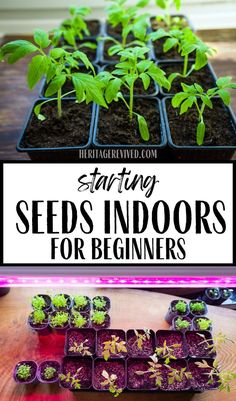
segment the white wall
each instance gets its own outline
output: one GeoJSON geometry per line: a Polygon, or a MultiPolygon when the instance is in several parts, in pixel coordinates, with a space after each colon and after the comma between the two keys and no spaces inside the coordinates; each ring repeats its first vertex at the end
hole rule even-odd
{"type": "MultiPolygon", "coordinates": [[[[58,25],[61,20],[67,15],[68,6],[72,4],[77,4],[89,6],[93,8],[93,17],[105,18],[104,8],[107,2],[104,0],[50,0],[0,0],[0,33],[10,34],[25,33],[32,33],[37,26],[46,29],[50,29],[58,25]]],[[[189,16],[197,29],[236,28],[236,0],[183,0],[183,7],[182,12],[189,16]]],[[[154,0],[151,3],[150,11],[154,13],[154,0]]],[[[135,3],[137,0],[131,0],[130,3],[135,3]]]]}

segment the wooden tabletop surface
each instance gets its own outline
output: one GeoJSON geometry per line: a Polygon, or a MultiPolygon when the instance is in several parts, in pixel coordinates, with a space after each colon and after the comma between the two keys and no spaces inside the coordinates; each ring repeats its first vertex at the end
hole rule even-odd
{"type": "MultiPolygon", "coordinates": [[[[12,377],[12,372],[16,363],[21,360],[33,359],[39,362],[48,358],[54,358],[58,360],[63,356],[64,335],[60,341],[55,341],[55,335],[47,336],[40,340],[26,325],[27,317],[30,311],[30,302],[32,296],[42,291],[51,294],[64,291],[60,288],[48,289],[11,289],[10,293],[0,299],[0,378],[0,393],[2,401],[73,401],[77,400],[84,401],[110,401],[114,398],[109,393],[72,393],[55,385],[51,386],[40,384],[33,386],[16,385],[12,377]]],[[[167,329],[168,325],[164,320],[164,315],[173,296],[140,290],[118,289],[79,289],[71,288],[66,291],[70,294],[83,294],[91,297],[100,294],[110,297],[112,305],[111,314],[111,327],[124,329],[148,327],[154,330],[167,329]]],[[[230,394],[217,391],[212,391],[199,394],[189,393],[163,394],[125,393],[120,396],[120,400],[127,401],[152,401],[236,401],[236,383],[235,381],[230,394]]],[[[213,321],[214,332],[217,333],[221,330],[231,339],[236,342],[236,312],[222,308],[209,306],[209,316],[213,321]]],[[[232,345],[226,345],[224,351],[219,353],[219,359],[223,367],[236,371],[236,343],[232,345]]]]}
{"type": "MultiPolygon", "coordinates": [[[[23,153],[18,153],[15,148],[25,121],[28,115],[33,100],[37,98],[38,92],[38,86],[32,92],[28,90],[26,83],[27,59],[23,59],[16,64],[10,66],[5,63],[0,63],[0,150],[0,160],[29,160],[27,154],[23,153]]],[[[236,82],[236,62],[235,41],[230,42],[226,42],[208,43],[217,49],[218,53],[212,62],[214,68],[217,76],[224,76],[228,75],[233,77],[236,82]]],[[[232,108],[236,112],[236,93],[233,93],[232,108]]],[[[4,39],[7,41],[16,39],[8,37],[4,39]]]]}

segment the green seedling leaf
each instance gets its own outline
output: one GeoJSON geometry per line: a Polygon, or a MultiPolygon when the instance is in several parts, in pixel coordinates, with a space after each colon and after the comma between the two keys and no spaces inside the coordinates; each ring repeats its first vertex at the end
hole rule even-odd
{"type": "Polygon", "coordinates": [[[51,39],[50,41],[48,33],[40,29],[36,29],[34,33],[34,39],[35,43],[39,45],[41,49],[47,48],[51,43],[51,39]]]}
{"type": "Polygon", "coordinates": [[[181,93],[177,93],[172,99],[172,105],[174,108],[178,108],[183,101],[189,97],[189,94],[188,93],[180,92],[181,93]]]}
{"type": "Polygon", "coordinates": [[[205,130],[206,128],[204,122],[199,122],[198,126],[197,127],[197,143],[200,147],[203,143],[205,134],[205,130]]]}
{"type": "Polygon", "coordinates": [[[41,55],[36,55],[38,56],[33,57],[29,65],[28,70],[27,79],[29,88],[33,90],[34,87],[40,80],[47,71],[48,67],[48,59],[46,55],[45,56],[41,55]]]}
{"type": "Polygon", "coordinates": [[[178,40],[174,38],[168,38],[165,43],[163,47],[164,53],[166,53],[167,52],[178,44],[178,40]]]}
{"type": "Polygon", "coordinates": [[[180,110],[180,115],[181,115],[187,112],[188,109],[191,108],[196,98],[193,96],[191,96],[187,98],[182,104],[180,110]]]}
{"type": "Polygon", "coordinates": [[[140,77],[142,80],[144,89],[147,90],[150,84],[150,80],[151,82],[149,75],[145,73],[142,73],[141,72],[140,77]]]}
{"type": "Polygon", "coordinates": [[[218,92],[218,93],[220,97],[224,103],[225,105],[229,106],[231,102],[231,95],[229,91],[224,89],[220,89],[218,92]]]}
{"type": "Polygon", "coordinates": [[[34,112],[36,116],[39,119],[37,120],[44,121],[46,119],[44,115],[41,114],[41,108],[43,104],[44,103],[39,103],[41,104],[36,105],[34,109],[34,112]]]}
{"type": "Polygon", "coordinates": [[[107,102],[107,103],[111,103],[117,96],[117,94],[120,90],[122,83],[122,81],[118,78],[114,78],[116,79],[110,80],[110,81],[106,88],[105,94],[105,98],[107,102]]]}
{"type": "Polygon", "coordinates": [[[150,136],[148,126],[146,121],[144,117],[140,115],[138,115],[138,122],[140,134],[142,138],[144,141],[148,141],[150,138],[150,136]]]}
{"type": "Polygon", "coordinates": [[[66,80],[66,76],[65,74],[61,74],[63,75],[56,76],[50,83],[45,93],[45,96],[48,97],[49,97],[58,92],[62,87],[65,84],[66,80]]]}
{"type": "Polygon", "coordinates": [[[17,41],[10,42],[6,44],[1,47],[1,54],[0,58],[3,60],[6,57],[9,64],[13,64],[22,58],[39,50],[36,46],[29,42],[24,40],[15,40],[17,41]]]}
{"type": "Polygon", "coordinates": [[[65,54],[65,50],[61,48],[53,48],[55,49],[51,49],[50,52],[50,56],[54,59],[56,60],[64,56],[65,54]]]}

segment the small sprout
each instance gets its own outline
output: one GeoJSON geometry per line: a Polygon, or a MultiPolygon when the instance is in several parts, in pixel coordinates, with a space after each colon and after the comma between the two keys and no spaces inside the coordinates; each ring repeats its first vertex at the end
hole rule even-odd
{"type": "Polygon", "coordinates": [[[103,309],[106,305],[106,299],[105,301],[104,297],[97,297],[93,299],[93,304],[97,310],[99,310],[103,309]]]}
{"type": "Polygon", "coordinates": [[[89,351],[89,347],[85,344],[88,343],[88,339],[85,340],[79,344],[75,341],[73,344],[69,349],[70,352],[82,354],[80,355],[84,356],[90,356],[93,354],[89,351]]]}
{"type": "Polygon", "coordinates": [[[87,319],[78,312],[77,311],[73,311],[71,318],[71,321],[75,327],[80,328],[84,327],[87,323],[87,319]]]}
{"type": "Polygon", "coordinates": [[[44,322],[46,318],[46,313],[45,315],[44,311],[40,310],[36,310],[31,313],[31,315],[32,321],[34,325],[36,325],[44,323],[44,322]]]}
{"type": "Polygon", "coordinates": [[[202,339],[203,337],[203,341],[198,344],[200,345],[202,344],[206,345],[207,349],[209,350],[209,354],[216,353],[216,352],[221,350],[223,345],[228,342],[230,342],[234,344],[234,341],[230,339],[225,335],[221,332],[220,332],[212,338],[206,339],[205,335],[203,334],[198,333],[198,337],[199,335],[202,339]]]}
{"type": "Polygon", "coordinates": [[[53,297],[52,302],[55,307],[59,309],[60,308],[66,308],[67,306],[67,299],[64,294],[58,294],[53,297]]]}
{"type": "Polygon", "coordinates": [[[105,321],[107,314],[106,312],[102,311],[94,311],[91,318],[91,321],[98,325],[102,325],[105,321]]]}
{"type": "Polygon", "coordinates": [[[57,371],[56,370],[54,367],[46,366],[43,372],[43,374],[44,378],[48,380],[53,379],[57,371]]]}
{"type": "Polygon", "coordinates": [[[68,323],[69,317],[69,313],[67,312],[56,312],[55,314],[50,316],[50,323],[52,327],[63,327],[68,323]]]}
{"type": "Polygon", "coordinates": [[[209,330],[212,324],[212,321],[209,319],[201,318],[197,318],[199,319],[196,319],[197,326],[198,326],[200,330],[209,330]]]}
{"type": "Polygon", "coordinates": [[[180,369],[173,368],[167,364],[168,365],[164,365],[169,369],[168,376],[168,384],[171,385],[175,382],[182,382],[184,379],[185,378],[188,380],[192,378],[192,376],[191,372],[188,372],[186,367],[179,370],[180,369]]]}
{"type": "Polygon", "coordinates": [[[37,295],[33,297],[32,301],[32,305],[34,309],[41,309],[45,308],[46,304],[45,299],[41,296],[37,295]]]}
{"type": "Polygon", "coordinates": [[[162,368],[162,365],[158,363],[158,357],[157,359],[156,355],[154,355],[150,357],[152,361],[148,362],[149,366],[148,370],[146,371],[136,371],[135,373],[140,376],[147,374],[149,374],[150,379],[154,378],[155,380],[155,385],[160,388],[163,380],[161,368],[162,368]]]}
{"type": "Polygon", "coordinates": [[[171,360],[176,360],[175,351],[176,349],[181,348],[181,344],[173,344],[169,346],[167,346],[167,341],[165,340],[162,347],[157,347],[155,351],[155,353],[157,356],[158,357],[164,358],[164,360],[165,364],[169,364],[171,360]]]}
{"type": "Polygon", "coordinates": [[[212,288],[208,290],[209,295],[213,298],[217,298],[219,295],[219,290],[216,288],[212,288]]]}
{"type": "Polygon", "coordinates": [[[218,368],[219,364],[217,360],[214,360],[213,365],[214,366],[210,366],[206,360],[202,360],[202,362],[195,362],[196,365],[201,369],[210,369],[209,373],[203,373],[209,377],[208,384],[210,385],[214,385],[212,384],[217,383],[219,386],[219,390],[222,391],[230,392],[231,388],[230,387],[232,381],[236,379],[236,372],[232,372],[231,370],[219,371],[218,368]]]}
{"type": "Polygon", "coordinates": [[[17,377],[21,379],[26,381],[28,379],[31,377],[31,366],[27,364],[23,363],[25,364],[21,364],[17,369],[16,373],[17,377]]]}
{"type": "Polygon", "coordinates": [[[201,301],[197,302],[195,302],[190,304],[190,308],[191,312],[197,313],[195,312],[200,312],[204,311],[205,307],[203,302],[201,301]]]}
{"type": "Polygon", "coordinates": [[[125,341],[120,341],[120,339],[118,336],[112,335],[111,338],[111,340],[103,342],[104,347],[103,350],[102,354],[105,361],[106,360],[107,361],[110,357],[111,355],[115,355],[121,353],[127,353],[127,350],[125,341]]]}
{"type": "Polygon", "coordinates": [[[179,17],[178,19],[171,16],[171,8],[173,5],[176,9],[176,11],[179,11],[181,7],[182,0],[155,0],[156,5],[162,9],[163,11],[164,9],[164,15],[158,16],[157,19],[159,21],[163,21],[166,25],[168,30],[174,25],[179,24],[177,25],[181,26],[181,20],[179,17]]]}
{"type": "Polygon", "coordinates": [[[187,305],[185,301],[179,300],[174,307],[174,309],[180,313],[186,313],[187,309],[187,305]]]}
{"type": "Polygon", "coordinates": [[[191,323],[187,320],[183,318],[179,317],[175,320],[175,325],[178,329],[182,330],[184,329],[188,329],[191,325],[191,323]]]}
{"type": "Polygon", "coordinates": [[[101,386],[104,387],[109,386],[108,388],[110,393],[116,398],[121,394],[123,390],[118,388],[117,383],[116,385],[117,380],[117,376],[114,374],[109,375],[107,371],[104,370],[102,373],[103,378],[105,378],[105,381],[101,382],[101,386]]]}
{"type": "Polygon", "coordinates": [[[74,296],[74,304],[76,308],[81,309],[88,305],[88,299],[84,296],[74,296]]]}
{"type": "Polygon", "coordinates": [[[151,334],[150,329],[143,329],[144,333],[141,333],[136,330],[134,330],[135,336],[136,336],[136,340],[135,343],[137,343],[137,346],[139,350],[142,350],[144,342],[150,340],[151,336],[151,334]]]}
{"type": "Polygon", "coordinates": [[[80,379],[79,380],[78,375],[82,369],[82,367],[81,367],[75,372],[76,373],[72,375],[71,372],[69,372],[65,375],[66,374],[61,374],[60,373],[59,378],[61,381],[65,381],[66,383],[70,383],[70,387],[73,389],[79,390],[81,388],[80,379]]]}

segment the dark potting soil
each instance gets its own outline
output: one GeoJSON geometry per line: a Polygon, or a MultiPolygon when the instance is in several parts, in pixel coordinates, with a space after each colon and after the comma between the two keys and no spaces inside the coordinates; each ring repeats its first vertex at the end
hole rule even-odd
{"type": "MultiPolygon", "coordinates": [[[[188,85],[192,85],[195,83],[200,84],[203,88],[206,91],[211,88],[215,87],[215,81],[208,67],[206,66],[201,69],[202,70],[197,71],[193,71],[187,78],[177,77],[173,82],[171,88],[169,92],[175,94],[183,90],[181,84],[182,83],[184,83],[188,85]]],[[[161,68],[166,72],[167,78],[170,74],[175,73],[182,73],[183,71],[183,63],[177,63],[169,65],[165,64],[160,64],[160,68],[161,68]]],[[[164,89],[162,90],[166,93],[169,93],[164,89]]],[[[189,68],[191,67],[192,63],[190,63],[189,68]]]]}
{"type": "Polygon", "coordinates": [[[84,346],[89,348],[89,352],[93,355],[95,352],[95,344],[96,338],[95,333],[93,330],[89,329],[85,329],[79,330],[80,329],[68,331],[68,334],[67,351],[68,355],[75,355],[74,351],[69,351],[70,348],[74,346],[74,343],[77,343],[79,345],[84,342],[84,346]]]}
{"type": "MultiPolygon", "coordinates": [[[[88,359],[80,359],[75,357],[73,358],[68,358],[68,359],[64,361],[62,368],[62,373],[66,375],[70,372],[71,376],[72,376],[76,375],[76,379],[80,380],[81,389],[85,389],[90,387],[92,383],[92,360],[88,359]],[[82,368],[78,373],[77,375],[76,373],[78,369],[79,369],[82,368]]],[[[63,387],[67,388],[71,388],[70,382],[69,384],[66,380],[62,381],[63,387]]]]}
{"type": "MultiPolygon", "coordinates": [[[[178,53],[177,48],[173,48],[169,50],[170,51],[164,53],[163,46],[166,40],[166,38],[163,38],[153,42],[153,45],[155,56],[158,60],[167,60],[171,59],[178,60],[183,60],[183,57],[178,53]]],[[[192,58],[194,58],[194,54],[192,52],[189,56],[190,60],[192,58]]]]}
{"type": "MultiPolygon", "coordinates": [[[[236,131],[232,123],[228,113],[224,107],[222,101],[218,99],[213,99],[213,103],[214,109],[212,110],[206,107],[204,116],[204,120],[206,125],[205,139],[203,145],[208,146],[236,146],[236,131]]],[[[168,98],[166,105],[168,118],[173,144],[180,146],[197,146],[196,139],[196,133],[198,121],[198,115],[195,109],[188,110],[188,112],[180,116],[178,110],[173,108],[168,98]]]]}
{"type": "Polygon", "coordinates": [[[40,366],[40,376],[42,380],[47,381],[49,382],[54,380],[58,378],[59,373],[60,365],[58,362],[54,361],[44,361],[40,366]],[[53,375],[53,377],[49,379],[44,376],[44,372],[46,368],[51,367],[55,369],[57,369],[56,370],[53,375]]]}
{"type": "MultiPolygon", "coordinates": [[[[188,380],[184,375],[181,381],[176,380],[171,384],[168,383],[169,374],[171,373],[171,369],[167,369],[169,368],[167,366],[163,366],[162,371],[163,372],[161,388],[162,390],[175,391],[182,391],[188,388],[189,386],[189,382],[188,380]]],[[[179,372],[184,368],[187,366],[185,361],[174,361],[169,364],[170,368],[175,369],[179,372]]]]}
{"type": "Polygon", "coordinates": [[[69,147],[85,145],[88,141],[89,132],[91,121],[91,105],[87,105],[83,104],[79,105],[72,101],[67,102],[62,102],[63,117],[59,119],[57,116],[57,108],[55,102],[51,102],[42,106],[42,113],[46,116],[46,120],[42,122],[39,121],[35,115],[33,115],[26,130],[23,140],[21,142],[21,147],[34,148],[46,148],[69,147]]]}
{"type": "MultiPolygon", "coordinates": [[[[211,372],[211,368],[200,368],[196,365],[195,361],[189,361],[188,365],[189,367],[189,371],[191,372],[192,376],[190,380],[191,387],[195,390],[205,390],[218,387],[217,378],[218,377],[214,377],[214,383],[212,384],[208,384],[209,378],[208,374],[211,372]]],[[[209,361],[209,366],[211,366],[211,364],[209,361]]]]}
{"type": "MultiPolygon", "coordinates": [[[[209,357],[213,354],[209,352],[212,350],[208,348],[207,343],[203,343],[204,339],[205,339],[203,336],[203,332],[199,332],[199,334],[196,330],[196,332],[187,332],[186,334],[186,338],[189,356],[196,357],[209,357]]],[[[208,337],[205,338],[208,339],[208,337]]]]}
{"type": "Polygon", "coordinates": [[[149,372],[142,375],[139,375],[135,372],[147,372],[150,367],[151,366],[147,363],[152,361],[151,360],[143,359],[138,359],[136,360],[129,360],[128,362],[127,377],[127,384],[128,388],[136,390],[147,390],[156,389],[155,378],[150,378],[151,374],[149,372]]]}
{"type": "MultiPolygon", "coordinates": [[[[157,31],[158,29],[162,28],[166,30],[167,28],[167,26],[165,22],[163,21],[157,21],[156,17],[151,17],[150,21],[151,23],[151,27],[153,31],[157,31]]],[[[175,21],[173,21],[177,18],[181,20],[178,23],[178,27],[181,22],[181,28],[183,29],[189,26],[188,21],[183,17],[172,17],[172,23],[174,27],[175,25],[175,21]]]]}
{"type": "MultiPolygon", "coordinates": [[[[108,23],[106,25],[106,29],[108,36],[117,37],[121,37],[122,33],[122,26],[123,25],[119,24],[115,27],[114,27],[108,23]]],[[[128,38],[131,40],[134,40],[134,36],[131,34],[129,36],[128,34],[128,38]]]]}
{"type": "MultiPolygon", "coordinates": [[[[104,348],[104,342],[111,341],[113,336],[119,337],[118,343],[122,341],[125,341],[125,333],[121,330],[101,330],[103,331],[99,331],[97,335],[97,355],[98,357],[102,357],[104,355],[102,355],[104,348]]],[[[124,357],[128,354],[124,352],[119,352],[121,353],[111,354],[110,353],[110,357],[124,357]]]]}
{"type": "Polygon", "coordinates": [[[100,108],[97,139],[100,144],[136,145],[142,143],[147,145],[151,144],[155,144],[157,145],[161,143],[161,124],[160,115],[157,102],[156,100],[146,99],[134,99],[134,111],[144,116],[148,124],[150,135],[150,140],[147,142],[143,141],[140,135],[137,120],[135,116],[130,124],[128,110],[122,101],[111,103],[109,110],[102,108],[100,108]]]}
{"type": "MultiPolygon", "coordinates": [[[[156,88],[153,81],[151,80],[149,88],[146,90],[144,89],[143,84],[141,78],[137,79],[135,83],[134,94],[137,95],[152,95],[156,94],[156,88]]],[[[111,72],[115,70],[115,66],[107,66],[105,69],[105,71],[111,72]]],[[[128,90],[127,88],[123,86],[122,89],[122,93],[126,95],[129,94],[128,90]]]]}
{"type": "Polygon", "coordinates": [[[103,361],[97,360],[94,365],[94,369],[93,386],[98,390],[108,390],[109,386],[110,385],[104,386],[100,385],[106,380],[102,375],[103,371],[106,371],[109,375],[110,376],[113,374],[117,376],[116,384],[119,389],[123,389],[125,386],[125,366],[122,360],[118,361],[117,360],[111,361],[103,361]]]}
{"type": "Polygon", "coordinates": [[[87,23],[87,27],[89,31],[89,36],[97,36],[99,33],[101,28],[101,24],[99,20],[87,20],[86,23],[87,23]]]}
{"type": "Polygon", "coordinates": [[[105,328],[108,328],[110,325],[110,316],[108,315],[106,315],[104,323],[100,325],[98,324],[97,324],[91,320],[92,329],[93,327],[96,331],[97,330],[105,328]]]}
{"type": "MultiPolygon", "coordinates": [[[[166,346],[171,346],[175,344],[180,344],[180,348],[173,348],[172,352],[171,352],[173,356],[175,356],[178,360],[178,358],[182,358],[186,356],[185,353],[184,347],[183,336],[181,333],[175,332],[171,332],[171,330],[168,334],[167,330],[165,333],[157,333],[157,347],[163,347],[164,342],[166,341],[166,346]]],[[[158,355],[162,358],[163,356],[165,359],[165,355],[158,355]]]]}
{"type": "MultiPolygon", "coordinates": [[[[127,348],[129,356],[136,357],[147,357],[153,355],[155,346],[154,345],[153,333],[151,334],[150,335],[150,339],[146,339],[143,343],[142,345],[142,349],[139,349],[137,343],[137,338],[134,331],[132,330],[127,332],[127,348]]],[[[138,330],[139,333],[144,334],[144,330],[138,330]]]]}

